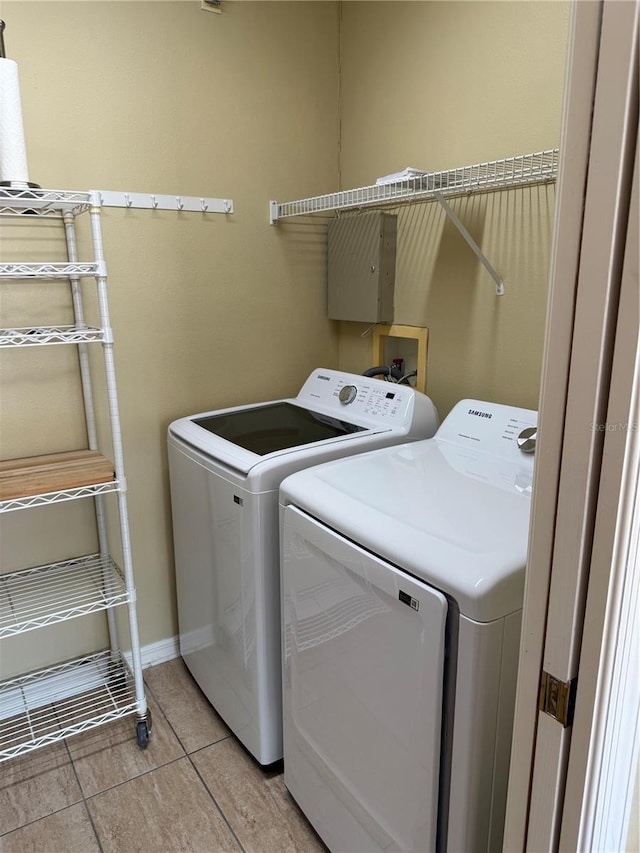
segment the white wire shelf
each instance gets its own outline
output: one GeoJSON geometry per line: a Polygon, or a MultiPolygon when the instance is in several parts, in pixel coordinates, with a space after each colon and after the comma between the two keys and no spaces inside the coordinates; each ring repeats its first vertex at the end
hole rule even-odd
{"type": "Polygon", "coordinates": [[[79,327],[72,325],[60,326],[36,327],[5,329],[0,329],[0,347],[5,348],[9,347],[24,346],[105,342],[107,338],[104,330],[96,327],[79,327]]]}
{"type": "Polygon", "coordinates": [[[19,190],[18,189],[0,188],[0,215],[26,215],[33,214],[56,217],[69,213],[73,215],[88,211],[91,206],[91,194],[87,192],[28,188],[19,190]]]}
{"type": "Polygon", "coordinates": [[[126,590],[122,571],[109,555],[93,554],[6,574],[0,577],[0,639],[16,635],[31,630],[115,607],[130,601],[131,597],[126,590]]]}
{"type": "Polygon", "coordinates": [[[503,189],[554,181],[557,177],[559,149],[549,149],[543,151],[435,172],[397,181],[358,188],[282,203],[274,201],[270,202],[270,223],[274,224],[283,218],[328,212],[336,210],[404,203],[438,198],[437,193],[444,196],[503,189]]]}
{"type": "Polygon", "coordinates": [[[0,501],[0,513],[32,508],[78,499],[88,498],[119,491],[119,485],[115,480],[111,482],[45,493],[0,501]]]}
{"type": "Polygon", "coordinates": [[[2,262],[0,266],[0,279],[26,279],[30,278],[47,279],[67,279],[71,277],[94,277],[100,274],[99,264],[92,262],[47,262],[43,263],[31,262],[26,263],[2,262]]]}
{"type": "Polygon", "coordinates": [[[39,748],[136,712],[138,707],[135,696],[134,682],[130,670],[121,655],[106,650],[56,666],[0,683],[0,763],[39,748]]]}

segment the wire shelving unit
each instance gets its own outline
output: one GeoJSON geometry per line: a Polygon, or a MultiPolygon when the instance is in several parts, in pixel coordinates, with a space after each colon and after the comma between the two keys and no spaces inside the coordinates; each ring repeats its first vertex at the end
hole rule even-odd
{"type": "Polygon", "coordinates": [[[84,401],[88,448],[0,462],[0,512],[4,513],[80,499],[92,499],[95,505],[99,552],[0,575],[0,640],[104,611],[109,629],[109,648],[0,682],[0,762],[125,716],[134,714],[137,745],[146,749],[152,725],[143,684],[127,506],[127,494],[107,293],[107,274],[102,245],[99,194],[71,191],[0,188],[0,217],[14,216],[31,225],[56,218],[61,222],[67,254],[67,262],[0,262],[0,281],[40,280],[43,284],[61,279],[68,281],[74,321],[71,325],[0,329],[0,348],[64,345],[76,347],[84,401]],[[102,348],[113,458],[106,458],[99,449],[88,347],[97,344],[102,348]],[[104,497],[111,492],[117,496],[122,567],[110,555],[104,497]],[[78,259],[75,221],[80,215],[89,215],[94,258],[88,262],[78,259]],[[96,285],[99,324],[90,326],[85,323],[82,280],[92,278],[96,285]],[[121,606],[127,610],[131,650],[125,655],[120,650],[114,610],[121,606]]]}
{"type": "Polygon", "coordinates": [[[406,204],[416,202],[437,201],[495,281],[498,295],[504,293],[504,283],[475,242],[446,199],[481,192],[496,191],[553,182],[558,178],[559,148],[542,151],[439,171],[342,191],[286,202],[271,201],[269,205],[270,224],[276,224],[282,219],[348,210],[406,204]]]}

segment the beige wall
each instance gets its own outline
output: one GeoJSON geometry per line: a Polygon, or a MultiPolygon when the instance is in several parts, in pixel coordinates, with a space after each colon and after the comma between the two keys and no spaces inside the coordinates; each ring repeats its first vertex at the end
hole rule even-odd
{"type": "MultiPolygon", "coordinates": [[[[141,639],[145,645],[177,634],[165,437],[167,424],[174,418],[202,410],[292,395],[315,366],[337,366],[337,331],[325,317],[325,251],[322,233],[287,241],[268,221],[268,199],[316,193],[337,183],[337,6],[333,3],[225,3],[224,15],[201,11],[199,2],[3,2],[8,56],[18,61],[30,179],[48,188],[125,190],[232,198],[236,211],[229,217],[106,209],[103,221],[126,465],[141,639]]],[[[1,456],[5,458],[71,449],[84,443],[73,354],[60,347],[11,353],[3,362],[1,456]]],[[[2,561],[4,569],[36,564],[92,549],[91,514],[86,501],[3,516],[2,561]],[[80,520],[80,536],[68,519],[80,520]]],[[[24,288],[3,290],[1,326],[38,323],[38,311],[25,309],[24,288]]],[[[56,231],[47,225],[44,247],[12,230],[12,238],[3,240],[4,258],[24,259],[28,252],[54,253],[56,231]]],[[[64,323],[68,310],[64,286],[44,287],[28,285],[39,306],[64,323]]],[[[43,647],[40,631],[3,645],[2,671],[39,662],[24,655],[26,638],[43,647]]],[[[92,642],[82,619],[74,624],[75,639],[65,644],[62,625],[49,644],[69,656],[92,642]]]]}
{"type": "MultiPolygon", "coordinates": [[[[229,217],[105,210],[103,227],[108,267],[142,644],[148,644],[177,634],[165,438],[170,420],[196,411],[293,394],[313,367],[324,365],[359,371],[371,365],[370,345],[360,324],[332,323],[325,319],[326,232],[323,223],[296,220],[268,225],[268,199],[283,201],[374,182],[376,176],[408,166],[437,169],[557,146],[568,3],[485,2],[235,2],[224,0],[223,15],[200,11],[200,2],[31,2],[1,0],[9,56],[18,60],[31,179],[47,187],[125,190],[233,198],[236,213],[229,217]]],[[[429,390],[443,415],[460,396],[474,396],[536,406],[554,190],[538,188],[457,201],[454,206],[505,279],[507,293],[497,300],[491,280],[434,204],[407,207],[400,214],[396,322],[430,327],[429,390]]],[[[72,355],[59,349],[3,356],[1,458],[69,449],[84,441],[72,355]]],[[[77,504],[3,516],[1,561],[6,569],[45,562],[94,547],[89,507],[77,504]]],[[[25,310],[21,290],[3,289],[2,326],[38,321],[25,310]]],[[[63,293],[46,289],[37,301],[63,322],[68,312],[63,293]]],[[[6,256],[22,259],[37,243],[15,235],[2,246],[6,256]]],[[[2,669],[30,663],[21,644],[3,647],[2,669]]],[[[76,637],[66,645],[61,625],[49,645],[70,656],[77,652],[76,637]]],[[[54,233],[40,252],[54,251],[54,233]]]]}
{"type": "MultiPolygon", "coordinates": [[[[568,2],[446,2],[344,3],[341,22],[341,183],[343,188],[374,184],[376,177],[408,167],[439,170],[558,147],[569,10],[568,2]]],[[[430,328],[427,389],[444,417],[456,400],[472,397],[537,408],[555,194],[552,185],[455,200],[452,206],[505,281],[506,295],[497,298],[492,280],[435,202],[400,209],[394,322],[430,328]]],[[[371,365],[371,339],[361,337],[366,325],[340,323],[340,367],[359,370],[371,365]]]]}

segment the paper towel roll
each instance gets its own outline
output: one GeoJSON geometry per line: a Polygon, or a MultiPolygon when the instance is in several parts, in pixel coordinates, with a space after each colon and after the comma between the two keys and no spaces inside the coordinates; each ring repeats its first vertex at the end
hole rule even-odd
{"type": "Polygon", "coordinates": [[[29,179],[24,135],[17,62],[6,58],[0,58],[0,181],[6,182],[27,183],[29,179]]]}

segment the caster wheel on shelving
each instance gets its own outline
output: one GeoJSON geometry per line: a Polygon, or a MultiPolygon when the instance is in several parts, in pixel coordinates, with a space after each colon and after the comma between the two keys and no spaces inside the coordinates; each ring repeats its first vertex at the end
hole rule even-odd
{"type": "Polygon", "coordinates": [[[136,726],[136,732],[137,744],[140,749],[147,749],[149,741],[150,724],[145,720],[138,722],[136,726]]]}

